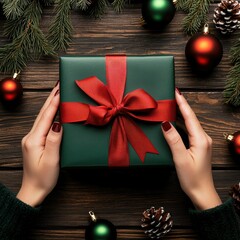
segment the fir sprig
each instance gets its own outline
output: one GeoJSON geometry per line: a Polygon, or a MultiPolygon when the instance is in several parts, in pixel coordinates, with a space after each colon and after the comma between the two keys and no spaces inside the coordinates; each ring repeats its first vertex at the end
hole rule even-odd
{"type": "Polygon", "coordinates": [[[129,4],[130,3],[129,0],[114,0],[112,3],[113,9],[117,12],[121,12],[124,8],[127,3],[129,4]]]}
{"type": "Polygon", "coordinates": [[[238,39],[231,48],[230,51],[230,55],[231,63],[233,64],[227,77],[227,82],[223,93],[226,102],[235,106],[240,106],[240,59],[240,38],[238,38],[238,39]]]}
{"type": "Polygon", "coordinates": [[[83,11],[86,11],[91,4],[92,3],[91,0],[75,0],[73,3],[73,8],[75,9],[79,9],[83,11]]]}
{"type": "Polygon", "coordinates": [[[23,69],[27,65],[28,61],[33,59],[38,58],[42,55],[54,55],[54,52],[43,33],[39,27],[42,11],[41,4],[39,0],[34,0],[25,8],[24,12],[21,16],[21,21],[22,27],[17,29],[15,24],[17,20],[10,20],[8,24],[9,30],[12,24],[12,31],[6,32],[7,36],[13,39],[11,42],[0,48],[0,71],[5,72],[15,72],[23,69]]]}
{"type": "Polygon", "coordinates": [[[177,10],[181,10],[187,13],[189,13],[190,9],[191,9],[194,2],[195,1],[183,0],[177,0],[176,4],[176,8],[177,10]]]}
{"type": "Polygon", "coordinates": [[[98,18],[104,14],[105,13],[106,13],[108,5],[109,5],[107,0],[95,0],[91,3],[93,4],[88,8],[87,13],[91,16],[97,18],[98,18]]]}
{"type": "Polygon", "coordinates": [[[4,15],[5,15],[7,19],[15,19],[22,15],[26,6],[29,4],[30,4],[30,0],[2,0],[4,15]]]}
{"type": "Polygon", "coordinates": [[[240,77],[239,79],[240,73],[240,62],[236,62],[238,63],[232,67],[229,74],[227,78],[227,83],[224,92],[224,96],[226,103],[231,104],[234,106],[240,106],[240,77]]]}
{"type": "Polygon", "coordinates": [[[212,0],[197,0],[191,1],[193,0],[188,0],[188,1],[185,6],[188,6],[189,11],[188,15],[184,18],[183,23],[183,29],[186,34],[191,35],[192,35],[198,32],[201,27],[206,23],[207,19],[207,12],[208,14],[210,4],[212,0]]]}
{"type": "Polygon", "coordinates": [[[239,33],[239,37],[238,39],[233,45],[230,50],[230,56],[232,64],[234,64],[240,61],[240,35],[239,33]]]}
{"type": "Polygon", "coordinates": [[[73,1],[71,0],[56,0],[56,4],[55,11],[56,14],[50,27],[48,37],[49,41],[55,50],[66,50],[70,43],[72,38],[73,27],[71,22],[70,15],[71,8],[73,1]]]}

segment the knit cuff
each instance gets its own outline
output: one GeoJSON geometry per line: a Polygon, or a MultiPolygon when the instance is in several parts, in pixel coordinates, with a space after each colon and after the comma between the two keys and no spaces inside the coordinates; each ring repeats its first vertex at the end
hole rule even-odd
{"type": "Polygon", "coordinates": [[[194,226],[199,234],[200,239],[209,240],[217,239],[220,240],[229,240],[227,239],[236,240],[240,240],[240,221],[238,216],[235,211],[231,198],[221,205],[214,208],[202,211],[196,210],[190,210],[190,215],[194,226]]]}
{"type": "Polygon", "coordinates": [[[17,239],[22,239],[22,234],[26,228],[27,230],[31,224],[38,214],[40,210],[40,208],[34,208],[24,203],[18,199],[16,197],[13,193],[9,191],[6,187],[1,184],[0,185],[0,239],[2,240],[17,239]]]}

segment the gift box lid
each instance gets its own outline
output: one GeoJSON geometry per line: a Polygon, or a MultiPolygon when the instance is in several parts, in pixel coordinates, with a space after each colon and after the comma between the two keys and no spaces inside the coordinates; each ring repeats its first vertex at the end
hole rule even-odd
{"type": "MultiPolygon", "coordinates": [[[[98,126],[86,125],[83,123],[76,122],[74,123],[63,123],[63,137],[61,147],[61,167],[75,167],[108,166],[108,154],[109,140],[111,132],[112,124],[110,123],[104,126],[98,126]]],[[[127,56],[127,70],[126,83],[124,95],[139,88],[144,90],[157,100],[175,100],[175,83],[174,60],[173,56],[127,56]]],[[[106,85],[106,59],[102,56],[65,56],[60,58],[60,93],[61,103],[70,102],[80,102],[98,106],[98,104],[88,96],[77,86],[75,81],[87,78],[94,75],[106,85]]],[[[158,150],[159,154],[147,153],[144,162],[142,162],[130,144],[129,144],[130,166],[148,166],[157,165],[161,166],[172,165],[172,156],[169,148],[163,136],[160,123],[147,122],[134,119],[136,123],[143,131],[153,144],[156,149],[158,150]]],[[[176,112],[175,106],[171,111],[176,112]]]]}

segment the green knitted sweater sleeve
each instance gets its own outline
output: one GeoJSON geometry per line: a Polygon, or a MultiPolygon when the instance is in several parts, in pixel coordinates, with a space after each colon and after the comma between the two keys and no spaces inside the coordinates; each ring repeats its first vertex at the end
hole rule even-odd
{"type": "Polygon", "coordinates": [[[26,234],[29,230],[31,224],[37,216],[39,212],[39,208],[33,208],[17,199],[13,193],[9,191],[6,187],[0,184],[0,240],[16,240],[25,239],[26,234]]]}
{"type": "Polygon", "coordinates": [[[240,240],[240,220],[235,210],[231,198],[221,205],[214,208],[203,211],[194,210],[190,210],[190,213],[193,224],[201,240],[240,240]]]}

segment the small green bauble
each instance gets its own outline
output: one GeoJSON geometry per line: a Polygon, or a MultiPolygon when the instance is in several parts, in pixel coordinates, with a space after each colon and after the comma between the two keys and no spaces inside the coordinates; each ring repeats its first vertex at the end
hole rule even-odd
{"type": "Polygon", "coordinates": [[[176,9],[174,5],[173,0],[143,0],[142,7],[142,16],[145,23],[148,27],[161,28],[162,28],[169,24],[172,20],[175,14],[176,9]]]}
{"type": "Polygon", "coordinates": [[[91,217],[92,221],[88,227],[86,228],[85,235],[85,240],[116,240],[117,238],[117,234],[115,226],[109,221],[104,219],[97,219],[92,211],[89,212],[89,213],[91,217]]]}

